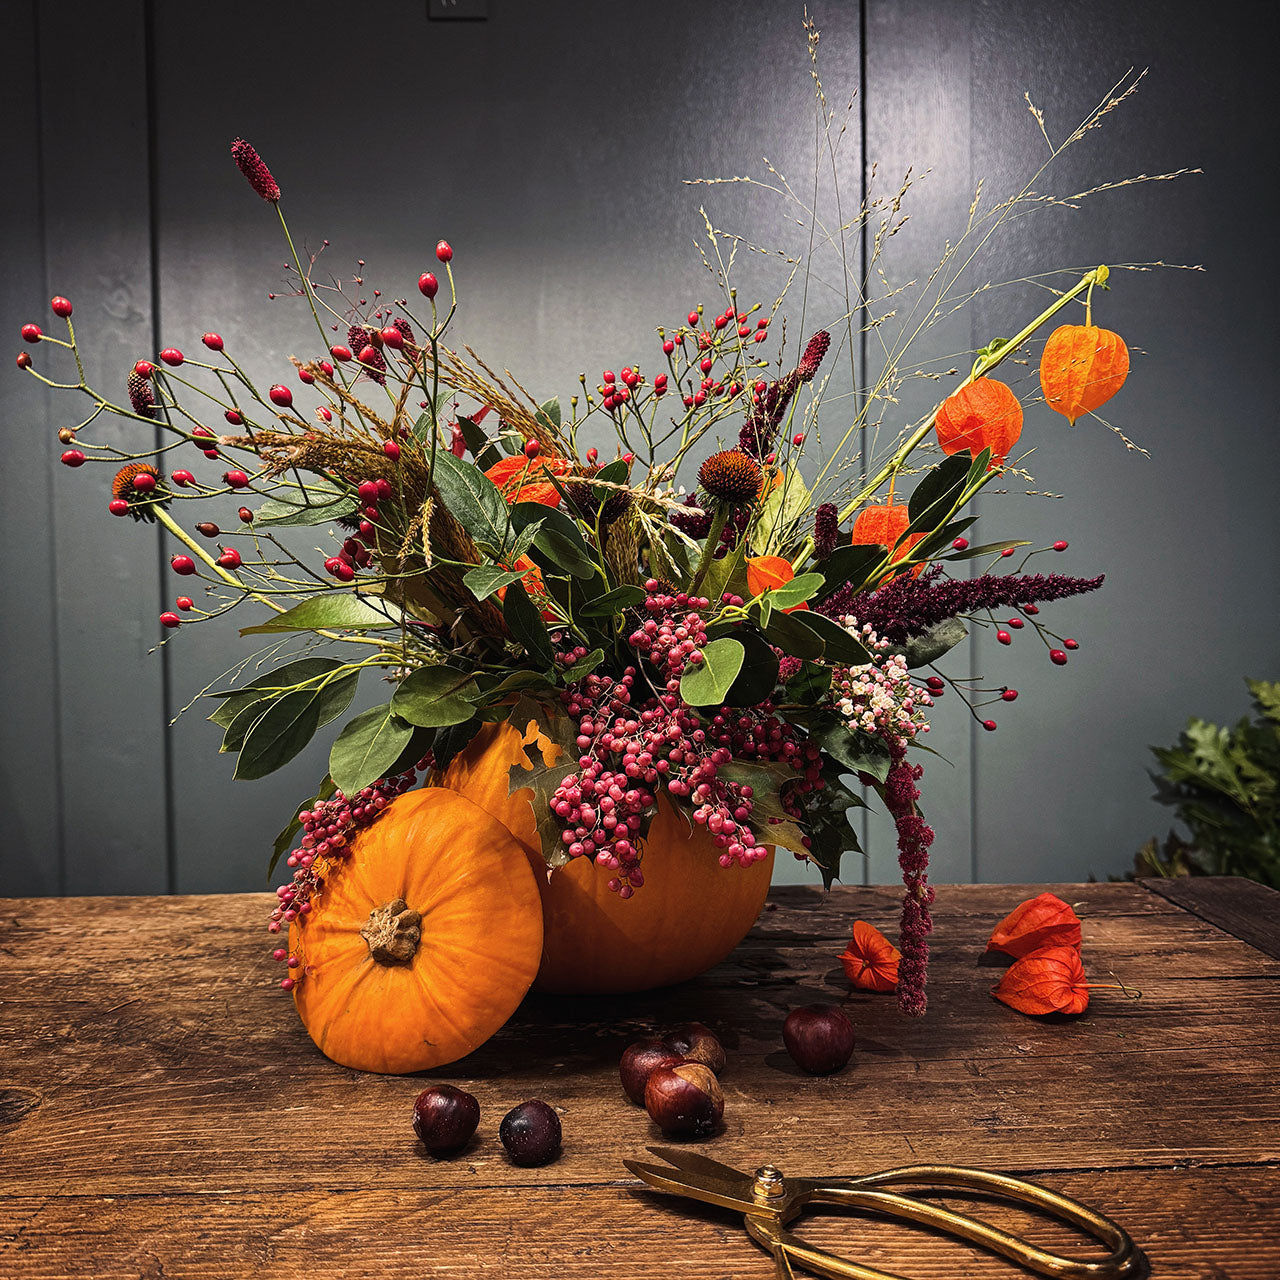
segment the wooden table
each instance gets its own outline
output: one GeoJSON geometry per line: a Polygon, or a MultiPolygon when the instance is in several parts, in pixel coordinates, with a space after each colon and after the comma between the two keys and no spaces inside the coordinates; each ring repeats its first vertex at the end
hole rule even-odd
{"type": "MultiPolygon", "coordinates": [[[[1125,981],[1142,999],[1097,990],[1085,1016],[1060,1020],[1028,1019],[989,997],[1000,970],[979,958],[994,922],[1044,886],[958,886],[939,889],[929,1013],[922,1021],[901,1019],[890,997],[850,991],[836,960],[855,917],[892,929],[895,889],[777,889],[756,928],[731,959],[697,981],[663,992],[616,999],[529,998],[502,1034],[463,1063],[430,1074],[472,1090],[483,1108],[479,1136],[458,1159],[426,1158],[409,1127],[412,1101],[427,1079],[375,1077],[336,1067],[315,1051],[281,992],[263,928],[269,895],[0,901],[0,1277],[466,1277],[771,1277],[771,1263],[742,1233],[740,1216],[644,1191],[620,1165],[660,1137],[643,1112],[625,1102],[615,1070],[622,1047],[651,1028],[697,1018],[717,1028],[729,1051],[724,1132],[700,1149],[742,1167],[770,1158],[792,1173],[846,1174],[917,1162],[963,1163],[1031,1176],[1117,1217],[1144,1247],[1156,1276],[1276,1280],[1280,1260],[1280,894],[1237,879],[1056,886],[1083,918],[1085,966],[1094,982],[1125,981]],[[846,1000],[860,1037],[852,1066],[830,1079],[798,1076],[781,1047],[780,1023],[791,1006],[846,1000]],[[536,1095],[561,1109],[566,1143],[558,1163],[525,1171],[507,1163],[496,1137],[499,1119],[512,1105],[536,1095]]],[[[808,1239],[913,1278],[1009,1276],[1006,1265],[913,1228],[818,1216],[801,1229],[808,1239]]],[[[1051,1247],[1079,1244],[1066,1230],[1041,1225],[1038,1238],[1051,1247]]],[[[1014,1222],[984,1205],[989,1221],[1014,1222]]]]}

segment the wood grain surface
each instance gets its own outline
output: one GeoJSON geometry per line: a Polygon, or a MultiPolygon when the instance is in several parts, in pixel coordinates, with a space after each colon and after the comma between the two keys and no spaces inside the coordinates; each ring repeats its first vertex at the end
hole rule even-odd
{"type": "MultiPolygon", "coordinates": [[[[1089,979],[1142,990],[1140,1000],[1100,988],[1081,1018],[1024,1018],[989,997],[1001,967],[981,957],[990,929],[1012,906],[1045,886],[957,886],[940,888],[928,1015],[902,1020],[889,997],[850,991],[836,959],[857,916],[891,929],[897,900],[894,889],[776,890],[754,931],[729,960],[697,981],[661,992],[614,998],[528,998],[504,1031],[465,1061],[418,1078],[383,1078],[335,1067],[313,1047],[281,992],[264,930],[269,896],[0,900],[0,1276],[480,1276],[769,1276],[772,1268],[731,1214],[644,1191],[620,1165],[661,1137],[643,1112],[625,1102],[615,1072],[621,1048],[644,1031],[695,1017],[715,1027],[729,1049],[724,1130],[700,1149],[741,1167],[772,1159],[789,1172],[833,1175],[934,1160],[1031,1175],[1118,1218],[1142,1244],[1157,1276],[1272,1279],[1280,1272],[1280,960],[1209,922],[1235,899],[1260,943],[1280,940],[1280,895],[1238,882],[1202,881],[1179,886],[1180,904],[1133,883],[1054,886],[1081,914],[1089,979]],[[797,1003],[844,1002],[859,1032],[853,1064],[834,1078],[799,1076],[780,1045],[781,1019],[797,1003]],[[408,1119],[418,1089],[444,1079],[473,1091],[483,1108],[478,1137],[457,1159],[433,1161],[416,1144],[408,1119]],[[507,1108],[535,1096],[559,1108],[566,1137],[562,1158],[544,1169],[517,1169],[504,1158],[495,1130],[507,1108]]],[[[1008,1267],[918,1230],[837,1216],[806,1219],[805,1237],[909,1277],[1011,1275],[1008,1267]]],[[[984,1204],[980,1213],[1061,1247],[1070,1243],[1052,1223],[1029,1227],[984,1204]]]]}

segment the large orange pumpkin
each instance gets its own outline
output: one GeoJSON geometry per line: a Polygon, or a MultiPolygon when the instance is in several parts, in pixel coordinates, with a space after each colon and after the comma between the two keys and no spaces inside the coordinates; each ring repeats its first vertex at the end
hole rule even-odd
{"type": "Polygon", "coordinates": [[[323,868],[323,884],[302,927],[297,921],[290,928],[290,950],[299,957],[301,978],[293,992],[299,1015],[318,1048],[342,1066],[388,1073],[413,1072],[454,1061],[480,1046],[508,1020],[537,974],[544,929],[537,885],[523,847],[499,821],[455,790],[427,787],[398,797],[378,821],[355,837],[350,854],[323,868]]]}
{"type": "Polygon", "coordinates": [[[528,788],[509,795],[509,768],[527,763],[524,744],[542,752],[545,763],[554,763],[560,749],[531,722],[523,736],[507,723],[485,725],[467,749],[455,757],[438,781],[444,787],[456,789],[501,821],[524,847],[541,888],[544,923],[543,954],[534,988],[559,993],[618,992],[641,990],[688,980],[725,958],[755,922],[768,894],[774,854],[746,868],[721,868],[713,839],[702,827],[693,827],[674,809],[663,792],[643,847],[644,886],[626,901],[608,889],[607,880],[588,858],[578,858],[547,876],[528,788]]]}
{"type": "Polygon", "coordinates": [[[983,377],[960,388],[945,400],[937,413],[935,424],[939,444],[945,454],[950,455],[967,450],[975,457],[988,447],[992,450],[991,466],[1001,465],[1020,436],[1023,424],[1023,409],[1015,394],[1007,385],[994,379],[983,377]]]}
{"type": "Polygon", "coordinates": [[[1040,380],[1046,403],[1073,423],[1082,414],[1095,411],[1118,391],[1127,377],[1130,362],[1127,347],[1119,334],[1091,325],[1065,325],[1055,329],[1045,344],[1040,369],[1040,380]]]}

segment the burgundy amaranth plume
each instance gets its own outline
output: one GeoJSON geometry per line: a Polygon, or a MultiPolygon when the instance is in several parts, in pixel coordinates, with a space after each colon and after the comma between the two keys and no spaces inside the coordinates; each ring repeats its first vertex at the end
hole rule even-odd
{"type": "Polygon", "coordinates": [[[269,170],[257,152],[248,142],[241,138],[236,138],[232,144],[231,151],[233,159],[252,187],[265,200],[272,203],[278,203],[281,197],[281,191],[269,170]]]}
{"type": "Polygon", "coordinates": [[[782,379],[771,383],[759,391],[756,406],[740,430],[739,449],[757,459],[768,452],[775,434],[799,385],[813,380],[830,345],[830,334],[820,330],[810,340],[797,367],[782,379]]]}
{"type": "Polygon", "coordinates": [[[816,509],[814,516],[814,554],[817,559],[824,559],[834,551],[838,538],[838,512],[835,504],[828,502],[820,504],[816,509]]]}

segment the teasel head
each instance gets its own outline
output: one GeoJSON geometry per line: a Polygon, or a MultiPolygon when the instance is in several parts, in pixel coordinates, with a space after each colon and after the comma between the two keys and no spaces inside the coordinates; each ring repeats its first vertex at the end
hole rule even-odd
{"type": "Polygon", "coordinates": [[[155,508],[167,506],[172,499],[172,494],[165,488],[163,475],[157,468],[147,463],[133,463],[125,466],[118,471],[112,482],[111,491],[113,500],[128,502],[128,515],[137,521],[155,522],[155,508]]]}

